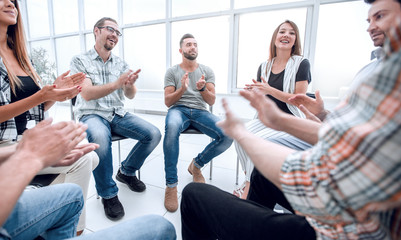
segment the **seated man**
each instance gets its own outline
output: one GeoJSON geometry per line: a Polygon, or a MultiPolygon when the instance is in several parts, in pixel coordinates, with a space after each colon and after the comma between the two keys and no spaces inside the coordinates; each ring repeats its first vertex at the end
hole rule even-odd
{"type": "Polygon", "coordinates": [[[84,54],[73,58],[71,62],[71,73],[82,72],[88,77],[83,81],[81,94],[77,96],[75,115],[78,119],[88,125],[88,138],[89,142],[101,145],[96,151],[99,157],[99,166],[93,171],[97,191],[102,200],[106,217],[112,220],[121,219],[124,215],[124,209],[117,196],[118,190],[116,183],[112,178],[113,170],[111,144],[111,134],[115,133],[138,141],[121,165],[116,177],[118,181],[125,183],[132,191],[141,192],[146,189],[145,184],[136,177],[136,171],[140,169],[145,160],[158,144],[161,138],[161,134],[157,127],[135,115],[124,110],[124,96],[130,99],[134,98],[137,91],[135,84],[140,70],[134,72],[130,70],[124,60],[112,54],[112,50],[116,45],[121,34],[117,22],[110,18],[102,18],[94,25],[95,47],[84,54]]]}
{"type": "Polygon", "coordinates": [[[215,77],[212,69],[202,64],[198,64],[196,59],[198,55],[197,40],[190,34],[185,34],[180,41],[180,47],[179,51],[182,56],[182,62],[168,69],[165,75],[165,104],[169,108],[165,123],[165,135],[163,144],[163,148],[165,160],[166,188],[164,205],[168,211],[172,212],[176,211],[178,207],[177,190],[178,181],[177,170],[177,166],[179,151],[179,137],[181,132],[185,130],[191,125],[203,133],[214,139],[214,141],[207,145],[205,149],[194,158],[189,166],[188,171],[192,175],[195,182],[205,182],[204,178],[201,172],[201,168],[215,157],[222,153],[229,148],[233,140],[225,136],[220,128],[214,124],[219,120],[216,116],[206,110],[206,103],[211,106],[215,103],[215,77]]]}
{"type": "MultiPolygon", "coordinates": [[[[0,188],[3,194],[0,200],[0,239],[13,239],[17,240],[34,239],[39,236],[45,239],[65,239],[74,237],[80,213],[84,205],[81,188],[74,184],[58,184],[33,190],[23,191],[25,187],[40,169],[49,166],[67,166],[75,162],[81,154],[72,154],[68,155],[85,136],[86,125],[63,122],[51,125],[51,119],[43,121],[33,128],[25,132],[21,141],[18,145],[5,146],[0,153],[0,188]]],[[[175,229],[172,224],[161,216],[149,215],[127,221],[113,227],[90,234],[82,235],[79,239],[145,239],[149,240],[160,239],[176,239],[175,229]]]]}

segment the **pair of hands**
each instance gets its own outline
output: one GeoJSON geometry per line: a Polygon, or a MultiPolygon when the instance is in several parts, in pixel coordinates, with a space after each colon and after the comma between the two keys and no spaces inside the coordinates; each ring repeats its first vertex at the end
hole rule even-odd
{"type": "Polygon", "coordinates": [[[136,70],[138,71],[129,70],[121,75],[117,81],[115,82],[116,84],[116,89],[118,89],[124,87],[132,87],[135,83],[138,78],[139,78],[139,74],[141,71],[141,69],[136,70]]]}
{"type": "MultiPolygon", "coordinates": [[[[324,108],[324,103],[320,95],[320,91],[319,93],[318,89],[315,93],[316,99],[311,98],[304,94],[298,94],[288,99],[290,103],[298,107],[305,115],[307,119],[319,122],[323,121],[324,117],[326,116],[327,112],[324,108]]],[[[253,84],[246,84],[244,90],[251,90],[256,89],[260,92],[266,94],[270,94],[271,96],[271,91],[272,87],[267,83],[263,77],[261,77],[262,82],[258,82],[252,78],[253,84]]]]}
{"type": "MultiPolygon", "coordinates": [[[[240,95],[249,101],[252,107],[256,109],[258,113],[259,120],[267,126],[274,129],[279,130],[280,126],[280,120],[286,113],[282,112],[273,101],[265,97],[264,93],[257,89],[252,90],[240,91],[240,95]]],[[[239,118],[234,115],[229,107],[226,99],[223,99],[222,101],[225,112],[225,117],[226,117],[223,121],[219,121],[217,124],[227,135],[234,139],[238,141],[244,134],[247,130],[243,122],[239,118]]]]}
{"type": "Polygon", "coordinates": [[[45,86],[40,90],[42,98],[42,102],[51,101],[64,101],[70,99],[74,97],[81,92],[81,88],[80,83],[81,85],[86,77],[85,73],[77,73],[73,75],[69,76],[70,70],[61,75],[55,80],[53,85],[49,85],[45,86]]]}
{"type": "MultiPolygon", "coordinates": [[[[252,90],[240,91],[240,95],[249,101],[252,107],[254,107],[257,111],[259,120],[266,125],[266,126],[279,131],[283,129],[281,125],[281,121],[286,114],[280,110],[274,102],[265,97],[265,93],[257,88],[253,88],[252,90]]],[[[308,119],[319,122],[322,120],[317,117],[323,112],[326,112],[324,108],[324,104],[319,91],[315,91],[316,99],[311,98],[304,94],[298,94],[290,98],[289,101],[300,108],[304,113],[308,119]]],[[[223,98],[223,107],[226,113],[226,117],[225,120],[218,122],[217,125],[222,128],[227,135],[236,140],[239,140],[244,134],[247,131],[243,122],[233,114],[228,105],[227,101],[223,98]]]]}
{"type": "Polygon", "coordinates": [[[39,164],[43,168],[51,166],[66,166],[70,165],[87,153],[94,150],[99,147],[97,144],[84,144],[77,146],[86,136],[86,132],[87,126],[81,123],[67,122],[61,122],[52,124],[52,118],[41,121],[33,128],[25,131],[21,140],[16,147],[16,153],[18,153],[28,157],[39,164]]]}
{"type": "MultiPolygon", "coordinates": [[[[188,73],[187,71],[182,78],[181,81],[181,87],[183,90],[184,91],[188,88],[189,84],[189,80],[188,73]]],[[[204,74],[202,74],[201,78],[196,82],[196,86],[197,90],[200,90],[206,86],[206,83],[204,74]]]]}
{"type": "Polygon", "coordinates": [[[259,89],[257,90],[262,93],[271,95],[271,91],[272,87],[265,81],[264,77],[261,77],[262,82],[259,82],[254,79],[252,79],[253,84],[246,84],[244,89],[247,90],[259,89]]]}

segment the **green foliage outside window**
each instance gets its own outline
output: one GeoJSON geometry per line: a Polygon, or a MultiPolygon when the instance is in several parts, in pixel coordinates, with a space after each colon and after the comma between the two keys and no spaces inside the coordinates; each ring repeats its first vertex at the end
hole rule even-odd
{"type": "Polygon", "coordinates": [[[43,86],[44,85],[48,85],[53,84],[53,83],[56,78],[55,72],[56,70],[56,66],[54,62],[50,62],[48,59],[48,55],[46,50],[40,47],[32,49],[31,54],[31,60],[34,67],[36,71],[41,78],[43,86]]]}

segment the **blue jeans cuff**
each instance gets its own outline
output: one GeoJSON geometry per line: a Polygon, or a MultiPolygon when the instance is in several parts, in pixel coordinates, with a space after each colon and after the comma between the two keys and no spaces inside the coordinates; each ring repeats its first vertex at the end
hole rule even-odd
{"type": "Polygon", "coordinates": [[[178,184],[178,182],[171,184],[166,184],[167,187],[172,188],[176,187],[178,184]]]}
{"type": "Polygon", "coordinates": [[[199,170],[200,169],[204,166],[202,166],[198,163],[196,158],[195,157],[194,162],[195,168],[196,166],[199,170]]]}

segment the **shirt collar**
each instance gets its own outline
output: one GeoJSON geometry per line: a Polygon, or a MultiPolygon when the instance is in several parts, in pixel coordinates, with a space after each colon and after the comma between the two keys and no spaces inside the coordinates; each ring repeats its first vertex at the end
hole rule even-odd
{"type": "MultiPolygon", "coordinates": [[[[103,63],[103,60],[99,55],[95,49],[94,47],[89,51],[89,55],[92,60],[94,60],[98,59],[102,61],[103,63]]],[[[113,62],[114,56],[115,55],[111,52],[110,56],[108,60],[105,62],[109,61],[113,62]]]]}
{"type": "Polygon", "coordinates": [[[385,55],[385,52],[383,48],[381,47],[380,47],[376,49],[371,52],[371,60],[372,60],[376,59],[380,61],[385,55]]]}

